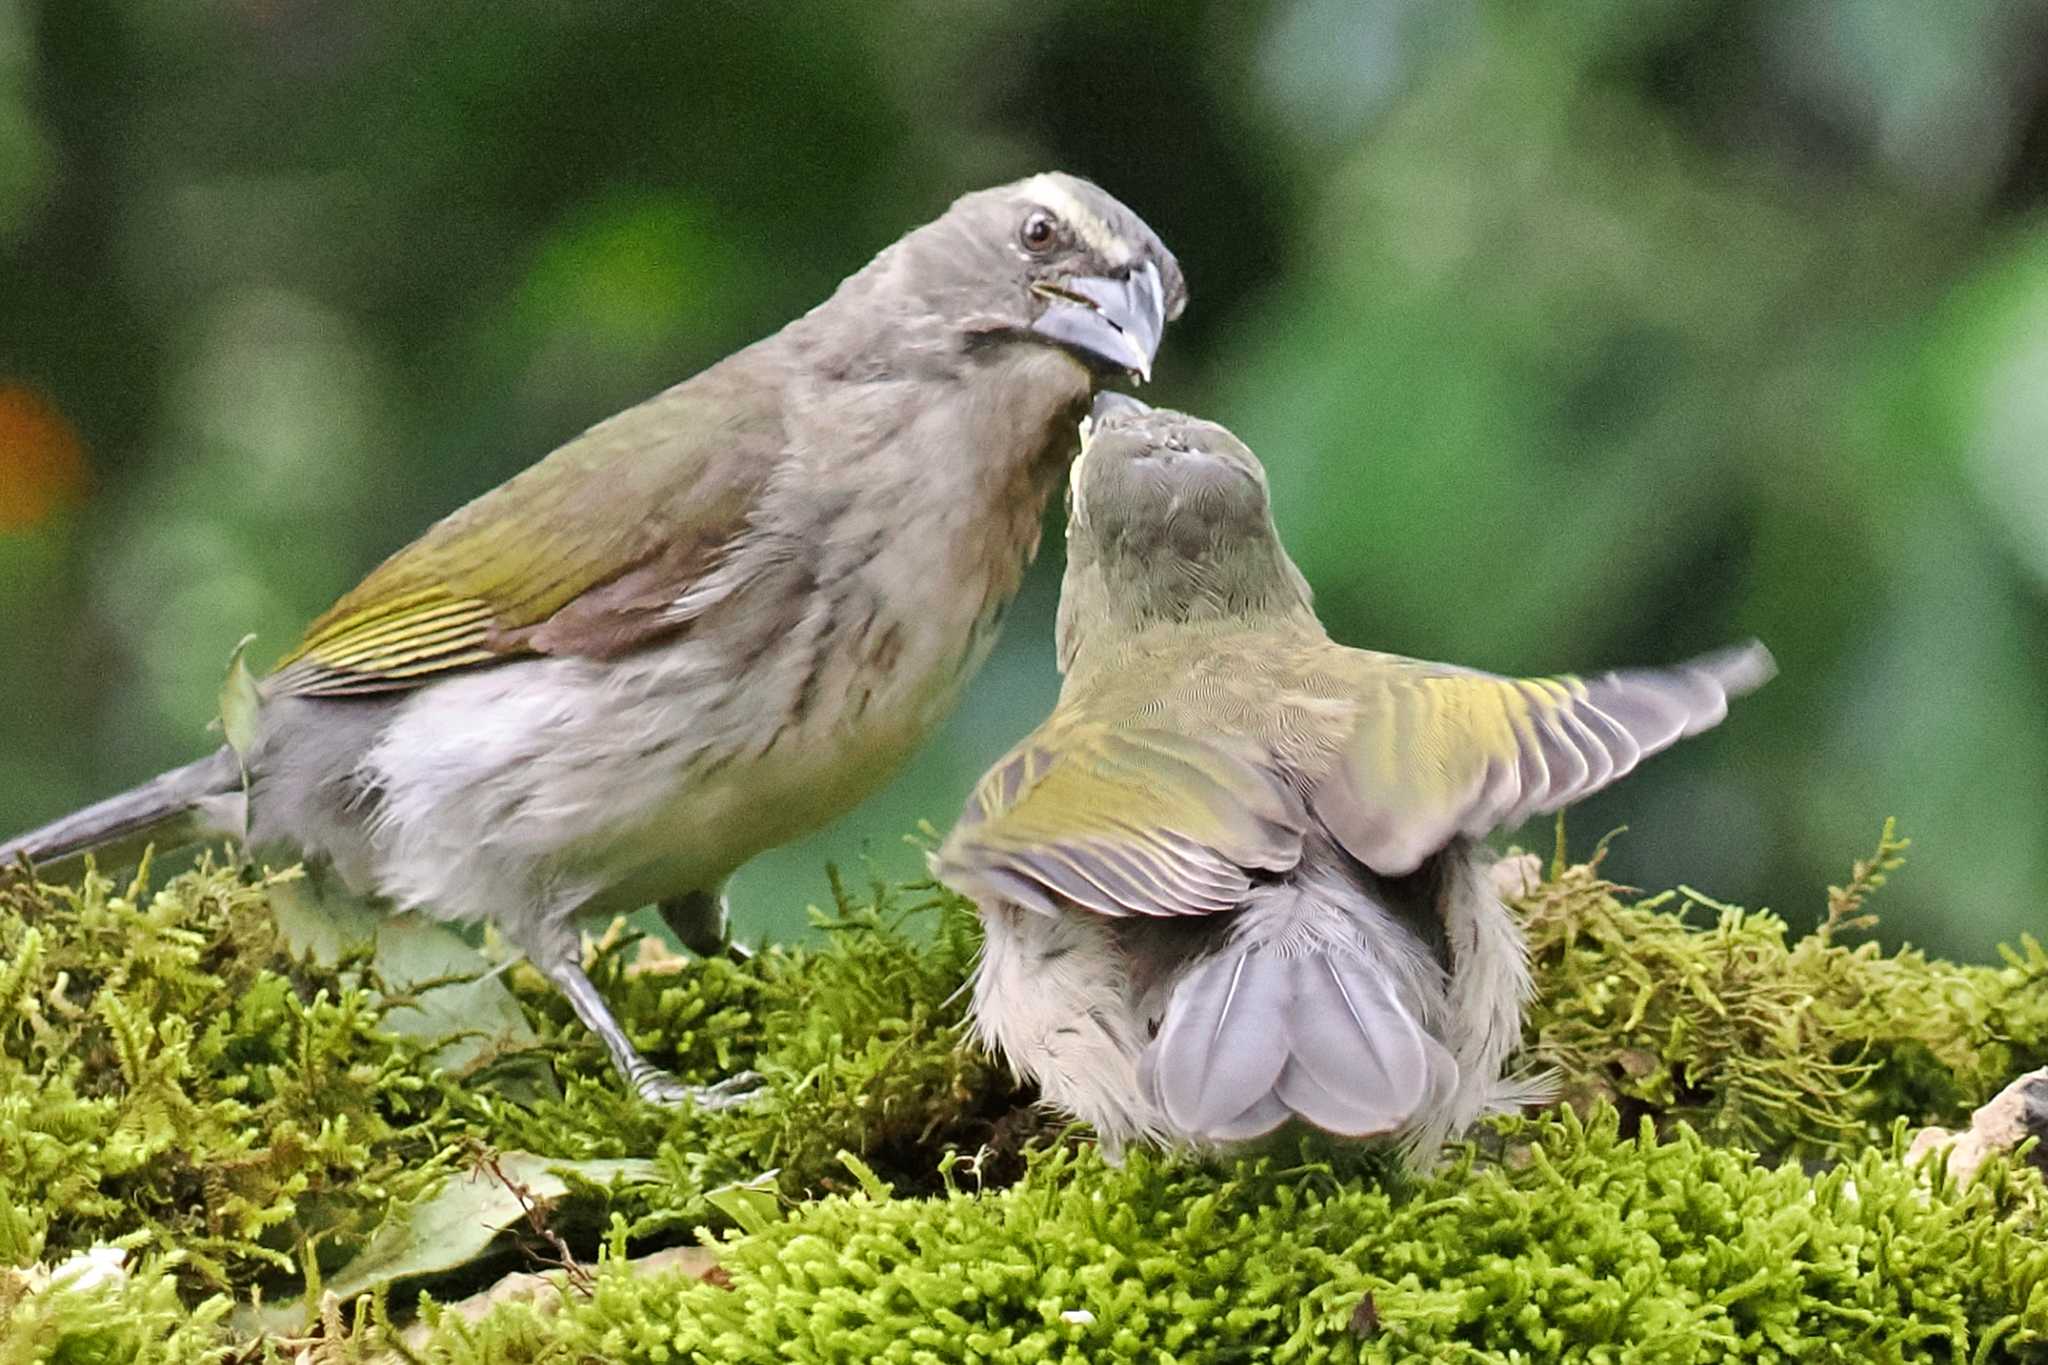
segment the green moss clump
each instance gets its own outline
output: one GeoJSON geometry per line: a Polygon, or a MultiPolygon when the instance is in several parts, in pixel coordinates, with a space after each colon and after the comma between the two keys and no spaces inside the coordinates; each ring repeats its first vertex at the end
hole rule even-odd
{"type": "Polygon", "coordinates": [[[726,1219],[706,1193],[765,1175],[790,1200],[827,1189],[841,1176],[840,1149],[863,1153],[895,1179],[932,1184],[934,1150],[992,1143],[1028,1103],[986,1059],[959,1047],[960,985],[978,943],[973,914],[955,902],[877,887],[862,901],[834,882],[835,910],[818,916],[826,948],[766,951],[748,964],[673,961],[654,971],[633,970],[635,941],[618,937],[598,955],[593,972],[647,1055],[695,1080],[757,1068],[768,1086],[760,1102],[720,1113],[652,1109],[623,1093],[601,1051],[535,971],[517,968],[512,983],[560,1080],[560,1096],[520,1102],[432,1069],[430,1044],[382,1029],[377,977],[360,958],[320,968],[288,956],[265,905],[275,880],[207,862],[151,893],[145,872],[125,889],[95,875],[77,889],[15,882],[0,889],[0,1265],[58,1260],[103,1241],[140,1253],[177,1253],[174,1272],[195,1303],[216,1289],[289,1301],[347,1259],[369,1233],[491,1150],[526,1150],[549,1158],[652,1157],[662,1179],[617,1190],[585,1190],[580,1216],[621,1215],[634,1238],[678,1237],[726,1219]]]}
{"type": "Polygon", "coordinates": [[[1724,906],[1686,887],[1630,903],[1598,871],[1599,855],[1579,866],[1556,859],[1549,879],[1520,902],[1539,990],[1525,1033],[1532,1052],[1560,1068],[1567,1097],[1583,1110],[1604,1099],[1628,1115],[1687,1121],[1713,1141],[1740,1144],[1768,1153],[1826,1157],[1861,1151],[1898,1118],[1954,1126],[2020,1072],[2048,1064],[2048,954],[2030,938],[1998,968],[1950,964],[1908,948],[1887,955],[1876,943],[1844,944],[1842,936],[1871,922],[1862,907],[1906,847],[1887,827],[1874,857],[1859,863],[1845,887],[1830,888],[1829,915],[1815,933],[1794,937],[1778,915],[1724,906]]]}
{"type": "Polygon", "coordinates": [[[1612,1109],[1588,1126],[1570,1115],[1508,1126],[1515,1162],[1478,1168],[1467,1161],[1398,1193],[1313,1160],[1286,1168],[1268,1159],[1203,1170],[1140,1154],[1117,1170],[1089,1151],[1053,1150],[1018,1184],[996,1193],[901,1199],[879,1187],[810,1204],[786,1220],[726,1243],[718,1284],[680,1274],[642,1278],[601,1267],[590,1295],[557,1314],[507,1307],[473,1325],[428,1309],[436,1330],[419,1354],[438,1365],[555,1360],[777,1362],[1413,1361],[1602,1359],[1635,1362],[2027,1360],[2048,1349],[2048,1244],[2039,1239],[2040,1182],[2002,1167],[1966,1188],[1924,1180],[1898,1163],[1896,1143],[1817,1177],[1710,1145],[1689,1130],[1622,1138],[1612,1109]]]}
{"type": "Polygon", "coordinates": [[[244,1288],[266,1274],[294,1271],[305,1237],[297,1218],[317,1202],[328,1239],[340,1242],[432,1188],[446,1166],[431,1124],[442,1103],[416,1045],[382,1032],[364,994],[332,980],[299,979],[277,940],[264,900],[272,879],[244,881],[227,869],[206,864],[151,895],[145,869],[124,891],[98,876],[78,888],[0,887],[0,1208],[0,1265],[56,1260],[102,1241],[139,1253],[175,1254],[179,1275],[192,1289],[244,1288]]]}
{"type": "Polygon", "coordinates": [[[226,1296],[213,1296],[193,1311],[181,1298],[174,1257],[158,1259],[112,1277],[46,1284],[42,1272],[0,1266],[0,1365],[222,1365],[223,1320],[231,1305],[226,1296]]]}
{"type": "Polygon", "coordinates": [[[997,1166],[1015,1170],[1017,1143],[1041,1128],[1024,1095],[989,1058],[959,1045],[965,1011],[961,987],[979,944],[978,923],[967,905],[930,887],[896,888],[875,882],[859,896],[832,877],[833,909],[812,915],[827,944],[821,950],[771,948],[741,966],[723,960],[675,962],[680,971],[635,972],[631,940],[614,941],[600,956],[592,975],[645,1055],[689,1078],[715,1079],[748,1068],[762,1073],[767,1091],[754,1105],[718,1112],[657,1110],[629,1097],[562,999],[529,967],[514,973],[514,987],[543,1036],[554,1042],[564,1095],[517,1106],[482,1095],[466,1099],[479,1138],[494,1145],[566,1157],[653,1156],[662,1174],[659,1184],[617,1205],[634,1239],[687,1234],[697,1225],[726,1219],[705,1194],[773,1172],[775,1187],[789,1200],[832,1188],[845,1175],[837,1153],[852,1150],[906,1186],[933,1187],[935,1155],[949,1146],[999,1148],[997,1166]]]}

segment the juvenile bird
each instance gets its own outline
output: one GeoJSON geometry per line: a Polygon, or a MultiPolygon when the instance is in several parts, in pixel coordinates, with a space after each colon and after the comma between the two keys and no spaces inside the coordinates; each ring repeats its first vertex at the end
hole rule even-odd
{"type": "Polygon", "coordinates": [[[565,995],[628,1082],[649,1100],[721,1102],[731,1090],[691,1091],[638,1054],[581,968],[577,922],[657,903],[685,944],[704,951],[725,941],[724,882],[748,858],[829,821],[883,781],[934,727],[981,661],[1037,544],[1043,509],[1074,451],[1076,425],[1103,379],[1149,373],[1165,325],[1185,303],[1176,259],[1135,213],[1092,184],[1060,173],[962,196],[942,217],[895,242],[800,320],[593,429],[427,530],[321,616],[258,689],[254,735],[228,748],[0,847],[0,864],[101,850],[102,859],[220,834],[288,848],[382,903],[455,920],[490,919],[565,995]]]}
{"type": "Polygon", "coordinates": [[[1056,632],[1063,687],[1054,714],[984,776],[933,862],[937,875],[978,903],[987,943],[972,986],[975,1033],[1038,1083],[1049,1103],[1091,1122],[1111,1151],[1134,1138],[1205,1147],[1258,1137],[1297,1119],[1344,1136],[1392,1135],[1420,1154],[1527,1089],[1503,1075],[1531,988],[1523,938],[1493,890],[1476,839],[1605,787],[1646,756],[1720,721],[1730,699],[1762,684],[1773,665],[1756,643],[1666,669],[1522,681],[1333,644],[1311,609],[1310,589],[1277,538],[1260,461],[1224,428],[1104,394],[1070,479],[1068,557],[1056,632]]]}

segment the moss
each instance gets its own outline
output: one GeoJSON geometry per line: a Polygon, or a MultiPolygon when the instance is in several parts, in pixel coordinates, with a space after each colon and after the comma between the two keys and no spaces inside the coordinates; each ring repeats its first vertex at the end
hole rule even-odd
{"type": "MultiPolygon", "coordinates": [[[[99,1242],[124,1246],[146,1266],[104,1303],[17,1293],[8,1308],[60,1357],[181,1361],[232,1338],[227,1310],[259,1292],[273,1304],[307,1296],[379,1227],[502,1150],[559,1158],[652,1158],[659,1180],[576,1191],[535,1215],[526,1240],[542,1258],[607,1258],[559,1319],[514,1305],[470,1326],[446,1314],[415,1349],[437,1360],[604,1359],[870,1359],[1227,1359],[1232,1358],[1547,1359],[1601,1342],[1612,1360],[1791,1359],[1797,1334],[1819,1334],[1809,1359],[1909,1359],[1911,1340],[1959,1359],[2021,1360],[2048,1323],[2032,1176],[2004,1173],[1964,1191],[1928,1184],[1898,1162],[1895,1120],[1952,1122],[2022,1068],[2048,1059],[2048,954],[2028,942],[1997,967],[1968,967],[1846,942],[1898,850],[1889,843],[1835,894],[1821,932],[1795,937],[1776,916],[1719,906],[1690,890],[1634,901],[1589,864],[1558,866],[1524,901],[1543,996],[1529,1030],[1580,1112],[1492,1134],[1479,1158],[1425,1179],[1400,1179],[1354,1149],[1204,1168],[1140,1156],[1118,1171],[1056,1133],[995,1065],[960,1045],[961,985],[978,941],[970,910],[933,887],[835,889],[818,946],[674,968],[626,935],[607,940],[592,971],[647,1055],[694,1080],[754,1067],[768,1086],[758,1103],[721,1113],[655,1111],[621,1095],[603,1055],[537,975],[521,966],[508,978],[542,1045],[506,1065],[549,1064],[560,1093],[528,1100],[432,1069],[430,1045],[383,1029],[375,971],[361,959],[315,969],[284,952],[264,907],[275,881],[208,863],[155,891],[94,878],[76,890],[17,884],[0,891],[0,1264],[54,1262],[99,1242]],[[621,1257],[700,1234],[719,1235],[730,1287],[627,1272],[621,1257]]],[[[414,1316],[409,1288],[370,1303],[351,1352],[368,1357],[383,1321],[414,1316]]],[[[505,1267],[501,1258],[432,1282],[444,1299],[465,1293],[505,1267]]]]}
{"type": "Polygon", "coordinates": [[[294,1220],[310,1203],[320,1204],[328,1237],[338,1243],[433,1186],[445,1164],[432,1124],[445,1102],[421,1066],[418,1046],[380,1032],[363,990],[296,976],[264,913],[269,879],[248,881],[210,863],[150,895],[146,871],[124,890],[97,876],[78,889],[18,886],[0,890],[0,1202],[16,1212],[0,1222],[0,1263],[66,1256],[101,1241],[150,1255],[175,1252],[178,1275],[190,1288],[243,1288],[268,1273],[292,1271],[304,1234],[294,1220]]]}
{"type": "Polygon", "coordinates": [[[2029,938],[1997,968],[1944,963],[1909,948],[1886,954],[1874,941],[1851,945],[1841,940],[1871,922],[1862,905],[1905,848],[1888,827],[1873,858],[1860,863],[1844,888],[1830,888],[1830,913],[1815,933],[1795,937],[1776,914],[1726,907],[1687,887],[1634,902],[1598,874],[1599,854],[1578,866],[1556,859],[1549,879],[1521,902],[1540,992],[1527,1027],[1532,1050],[1561,1068],[1568,1098],[1584,1109],[1597,1100],[1612,1101],[1628,1114],[1687,1120],[1711,1139],[1771,1152],[1824,1158],[1863,1149],[1901,1116],[1920,1123],[1957,1124],[2019,1072],[2048,1063],[2048,953],[2029,938]]]}
{"type": "Polygon", "coordinates": [[[786,1220],[727,1242],[719,1283],[684,1275],[637,1277],[601,1266],[590,1294],[553,1317],[516,1305],[471,1325],[428,1308],[435,1330],[421,1357],[446,1365],[553,1360],[769,1362],[1399,1360],[1829,1361],[2023,1360],[2048,1347],[2048,1246],[2039,1239],[2040,1183],[2004,1168],[1965,1189],[1924,1181],[1898,1162],[1896,1143],[1814,1178],[1794,1164],[1768,1168],[1682,1128],[1660,1140],[1650,1125],[1624,1139],[1611,1109],[1589,1126],[1570,1115],[1508,1125],[1513,1165],[1459,1165],[1400,1190],[1357,1179],[1318,1159],[1283,1166],[1270,1158],[1201,1170],[1141,1155],[1115,1170],[1090,1151],[1056,1149],[1039,1157],[1022,1183],[994,1193],[904,1200],[879,1188],[813,1202],[786,1220]]]}
{"type": "Polygon", "coordinates": [[[979,943],[978,925],[967,906],[932,889],[869,885],[863,898],[835,879],[833,909],[812,916],[827,945],[822,949],[770,949],[741,967],[724,961],[677,963],[679,971],[633,972],[633,941],[613,940],[599,958],[593,976],[645,1054],[685,1076],[713,1079],[747,1068],[761,1072],[768,1092],[757,1104],[721,1112],[655,1110],[629,1097],[564,1002],[529,968],[515,975],[515,988],[545,1037],[555,1041],[563,1098],[518,1105],[470,1096],[464,1108],[480,1141],[565,1157],[654,1156],[662,1184],[621,1209],[636,1240],[725,1219],[706,1193],[775,1171],[775,1185],[789,1200],[830,1188],[844,1176],[836,1154],[851,1149],[908,1185],[934,1185],[933,1155],[948,1146],[1013,1148],[1019,1134],[1037,1131],[1022,1096],[988,1059],[957,1046],[965,1008],[958,992],[979,943]]]}
{"type": "Polygon", "coordinates": [[[214,1365],[222,1359],[223,1320],[230,1301],[215,1296],[194,1311],[182,1302],[172,1257],[147,1263],[132,1271],[93,1281],[41,1283],[41,1275],[0,1267],[0,1365],[128,1365],[137,1361],[157,1365],[214,1365]]]}
{"type": "Polygon", "coordinates": [[[616,937],[599,956],[594,974],[651,1058],[706,1080],[751,1066],[766,1077],[765,1101],[728,1113],[653,1110],[622,1093],[604,1056],[536,972],[517,970],[514,985],[561,1080],[561,1096],[519,1103],[429,1068],[430,1044],[381,1030],[375,980],[360,960],[320,969],[290,959],[264,911],[274,882],[209,862],[150,893],[144,874],[123,889],[96,875],[76,889],[17,884],[0,891],[0,1211],[0,1264],[60,1258],[105,1241],[139,1252],[179,1252],[174,1273],[188,1292],[266,1290],[272,1299],[296,1297],[309,1270],[334,1269],[371,1233],[486,1151],[516,1149],[561,1158],[652,1156],[663,1179],[585,1201],[622,1216],[636,1239],[724,1221],[707,1192],[770,1172],[790,1199],[830,1188],[841,1148],[862,1152],[905,1182],[934,1181],[929,1153],[947,1144],[982,1146],[1023,1101],[986,1060],[957,1047],[958,987],[977,944],[972,914],[958,904],[878,886],[862,901],[837,888],[835,911],[818,915],[826,949],[765,952],[743,968],[717,960],[678,971],[632,972],[635,941],[616,937]]]}

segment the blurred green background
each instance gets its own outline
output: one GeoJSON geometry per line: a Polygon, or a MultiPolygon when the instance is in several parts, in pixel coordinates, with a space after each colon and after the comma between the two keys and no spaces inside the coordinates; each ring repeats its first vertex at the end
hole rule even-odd
{"type": "MultiPolygon", "coordinates": [[[[248,630],[272,658],[321,607],[425,525],[588,425],[781,324],[959,192],[1052,166],[1092,176],[1140,211],[1182,257],[1193,295],[1147,395],[1226,421],[1269,463],[1281,526],[1339,639],[1500,670],[1545,671],[1667,660],[1754,633],[1776,649],[1784,674],[1720,731],[1661,760],[1572,819],[1578,847],[1626,822],[1609,867],[1646,887],[1681,881],[1804,921],[1894,813],[1916,852],[1881,904],[1885,934],[1972,958],[2043,921],[2048,835],[2048,4],[2038,0],[1616,0],[1552,5],[1416,0],[1100,4],[876,0],[856,7],[737,3],[0,0],[0,830],[41,820],[199,753],[227,651],[248,630]]],[[[975,775],[1051,706],[1056,530],[1002,644],[951,723],[901,779],[841,826],[749,866],[734,890],[743,935],[794,934],[828,859],[909,873],[916,820],[948,824],[975,775]]]]}

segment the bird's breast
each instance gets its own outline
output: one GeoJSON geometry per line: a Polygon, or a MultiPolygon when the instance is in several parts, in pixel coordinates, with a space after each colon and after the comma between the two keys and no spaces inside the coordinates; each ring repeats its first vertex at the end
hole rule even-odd
{"type": "Polygon", "coordinates": [[[744,594],[735,595],[726,629],[703,631],[646,662],[647,676],[625,686],[649,719],[634,730],[675,734],[679,741],[661,752],[660,799],[650,805],[616,860],[643,866],[651,884],[687,877],[714,884],[755,854],[800,836],[848,811],[892,776],[941,722],[989,651],[1021,575],[1026,549],[1013,549],[1014,568],[990,562],[985,554],[947,557],[927,543],[880,547],[855,562],[803,574],[817,583],[800,611],[766,603],[749,610],[744,594]]]}
{"type": "Polygon", "coordinates": [[[667,798],[642,826],[634,844],[650,856],[680,840],[715,849],[723,871],[840,816],[887,780],[936,728],[985,659],[1037,547],[1044,509],[1074,441],[1073,413],[1086,398],[1086,381],[1034,354],[1014,367],[977,370],[936,399],[879,415],[854,401],[804,436],[806,478],[785,482],[735,569],[736,587],[695,624],[650,690],[655,706],[675,705],[666,726],[690,737],[672,751],[667,798]],[[887,433],[858,451],[822,449],[849,431],[887,433]]]}

